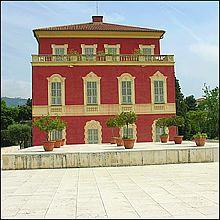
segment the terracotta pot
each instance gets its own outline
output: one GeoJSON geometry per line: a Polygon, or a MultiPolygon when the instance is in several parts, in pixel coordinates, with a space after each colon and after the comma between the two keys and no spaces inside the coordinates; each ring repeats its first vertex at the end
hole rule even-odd
{"type": "Polygon", "coordinates": [[[111,137],[111,144],[116,144],[116,137],[111,137]]]}
{"type": "Polygon", "coordinates": [[[120,138],[116,138],[117,147],[118,146],[123,146],[123,140],[120,138]]]}
{"type": "Polygon", "coordinates": [[[135,139],[123,139],[123,141],[125,149],[132,149],[134,146],[135,139]]]}
{"type": "Polygon", "coordinates": [[[54,148],[60,148],[62,140],[56,140],[54,146],[54,148]]]}
{"type": "Polygon", "coordinates": [[[181,144],[182,142],[183,136],[174,136],[174,140],[175,144],[181,144]]]}
{"type": "Polygon", "coordinates": [[[65,139],[62,139],[61,144],[61,146],[63,146],[65,142],[65,139]]]}
{"type": "Polygon", "coordinates": [[[162,143],[167,143],[168,139],[168,135],[164,136],[160,136],[160,139],[162,143]]]}
{"type": "Polygon", "coordinates": [[[197,146],[204,146],[205,144],[206,138],[194,138],[194,140],[197,146]]]}
{"type": "Polygon", "coordinates": [[[53,151],[54,146],[55,142],[56,141],[45,141],[43,144],[44,150],[47,151],[53,151]]]}

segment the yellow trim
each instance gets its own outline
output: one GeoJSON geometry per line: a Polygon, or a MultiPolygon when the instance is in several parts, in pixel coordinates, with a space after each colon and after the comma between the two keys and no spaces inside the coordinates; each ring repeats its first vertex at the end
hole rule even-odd
{"type": "MultiPolygon", "coordinates": [[[[87,82],[97,82],[97,103],[99,107],[100,103],[100,83],[101,77],[99,77],[93,72],[88,73],[85,77],[82,77],[83,81],[84,89],[84,105],[88,105],[87,100],[87,82]]],[[[87,110],[86,108],[85,110],[87,110]]]]}
{"type": "MultiPolygon", "coordinates": [[[[158,81],[159,80],[165,82],[163,83],[164,87],[164,103],[167,103],[167,79],[166,81],[167,77],[163,75],[160,71],[157,71],[154,75],[150,77],[151,81],[151,102],[154,103],[154,81],[158,81]]],[[[156,103],[155,105],[157,105],[156,103]]]]}
{"type": "Polygon", "coordinates": [[[134,78],[131,74],[127,73],[123,73],[120,77],[117,77],[118,81],[118,88],[119,100],[119,104],[122,104],[122,89],[121,87],[122,81],[131,81],[131,93],[132,91],[131,97],[131,101],[132,103],[130,104],[134,105],[135,103],[135,81],[134,83],[135,77],[134,78]]]}
{"type": "Polygon", "coordinates": [[[78,66],[94,66],[98,65],[105,66],[113,65],[120,66],[120,65],[127,66],[133,65],[134,66],[143,66],[141,67],[148,66],[174,66],[174,63],[176,62],[150,62],[146,63],[146,61],[144,62],[137,62],[139,61],[131,62],[130,61],[126,62],[127,61],[120,62],[114,61],[116,62],[101,62],[97,61],[93,62],[80,62],[76,61],[78,62],[31,62],[32,64],[32,66],[67,66],[71,67],[78,66]]]}
{"type": "Polygon", "coordinates": [[[142,52],[144,48],[150,48],[151,50],[151,55],[155,55],[154,54],[155,45],[144,45],[140,44],[139,47],[141,51],[142,52]]]}
{"type": "Polygon", "coordinates": [[[87,121],[85,126],[84,127],[84,138],[85,144],[88,144],[88,129],[98,129],[98,143],[101,144],[102,142],[102,127],[99,121],[91,120],[92,121],[87,121]]]}
{"type": "MultiPolygon", "coordinates": [[[[35,104],[32,108],[32,113],[34,117],[36,116],[47,115],[48,113],[55,116],[59,114],[63,116],[78,116],[99,115],[115,115],[121,112],[122,107],[126,106],[125,105],[115,104],[100,104],[98,111],[93,111],[89,112],[85,111],[85,105],[67,105],[59,107],[47,106],[48,105],[40,106],[35,106],[35,104]]],[[[150,103],[148,104],[140,104],[130,105],[136,114],[175,114],[176,110],[175,103],[157,104],[155,105],[150,103]]]]}
{"type": "Polygon", "coordinates": [[[55,49],[58,48],[64,48],[64,54],[68,55],[67,54],[68,44],[64,44],[60,45],[52,44],[51,46],[52,50],[52,54],[55,55],[57,55],[55,53],[55,49]]]}
{"type": "Polygon", "coordinates": [[[49,77],[47,77],[48,83],[48,106],[52,106],[51,103],[51,83],[54,82],[61,82],[61,106],[55,106],[53,107],[61,108],[61,112],[62,114],[62,110],[63,108],[61,107],[65,106],[65,79],[67,78],[60,76],[62,75],[56,74],[54,74],[49,77]]]}
{"type": "Polygon", "coordinates": [[[38,30],[34,31],[34,32],[37,39],[42,38],[52,38],[56,37],[57,38],[65,38],[69,37],[74,38],[99,38],[152,38],[161,39],[164,33],[164,31],[150,32],[130,32],[122,31],[124,32],[114,31],[36,31],[38,30]]]}
{"type": "MultiPolygon", "coordinates": [[[[116,50],[116,54],[119,55],[120,53],[120,44],[111,45],[109,44],[104,44],[105,52],[105,54],[108,54],[108,49],[111,48],[115,48],[116,50]]],[[[114,61],[112,56],[106,56],[106,60],[107,62],[111,61],[115,62],[114,61]]],[[[117,62],[118,61],[120,60],[120,57],[117,56],[116,58],[115,56],[117,62]]]]}

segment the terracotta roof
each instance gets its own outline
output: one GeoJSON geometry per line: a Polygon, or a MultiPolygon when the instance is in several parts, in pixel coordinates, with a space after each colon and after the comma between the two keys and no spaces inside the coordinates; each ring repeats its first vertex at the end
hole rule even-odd
{"type": "Polygon", "coordinates": [[[121,25],[108,23],[98,22],[91,22],[89,23],[74,24],[70,25],[58,26],[42,28],[34,29],[34,31],[76,31],[118,31],[138,32],[166,32],[162,30],[150,29],[152,28],[146,28],[131,26],[121,25]]]}

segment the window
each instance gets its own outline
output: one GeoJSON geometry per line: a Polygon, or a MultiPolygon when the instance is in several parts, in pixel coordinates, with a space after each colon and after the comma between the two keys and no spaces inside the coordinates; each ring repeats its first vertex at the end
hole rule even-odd
{"type": "Polygon", "coordinates": [[[98,104],[97,101],[97,82],[87,82],[87,104],[98,104]]]}
{"type": "Polygon", "coordinates": [[[155,72],[153,75],[149,77],[151,81],[151,103],[156,104],[166,104],[167,102],[167,77],[163,75],[160,71],[155,72]]]}
{"type": "Polygon", "coordinates": [[[84,129],[84,140],[86,144],[101,144],[102,142],[102,127],[99,121],[91,120],[92,121],[87,121],[85,126],[84,129]]]}
{"type": "Polygon", "coordinates": [[[142,50],[144,55],[151,55],[152,53],[152,48],[143,48],[142,50]]]}
{"type": "Polygon", "coordinates": [[[86,61],[87,60],[93,60],[94,56],[93,58],[94,52],[94,48],[92,47],[90,48],[85,48],[86,61]]]}
{"type": "Polygon", "coordinates": [[[119,56],[115,56],[115,55],[119,55],[120,53],[120,44],[112,45],[104,44],[105,50],[105,54],[107,54],[110,56],[106,56],[106,61],[119,61],[120,57],[119,56]]]}
{"type": "Polygon", "coordinates": [[[82,52],[83,55],[86,55],[82,58],[87,61],[94,60],[95,58],[95,56],[94,56],[96,53],[97,44],[89,45],[81,44],[82,52]]]}
{"type": "Polygon", "coordinates": [[[62,55],[66,55],[67,53],[68,44],[61,45],[57,45],[53,44],[51,45],[52,49],[52,54],[57,56],[54,57],[54,61],[64,61],[66,58],[62,55]]]}
{"type": "Polygon", "coordinates": [[[98,105],[100,105],[100,83],[101,77],[98,77],[94,72],[90,72],[84,77],[82,77],[83,81],[83,85],[84,91],[83,90],[84,96],[84,105],[97,105],[97,109],[98,109],[98,105]]]}
{"type": "Polygon", "coordinates": [[[117,77],[118,81],[119,100],[119,104],[123,105],[124,104],[128,104],[132,105],[135,104],[135,90],[134,86],[135,82],[134,81],[135,77],[128,73],[124,73],[119,77],[117,77]]]}
{"type": "Polygon", "coordinates": [[[164,86],[163,81],[154,81],[154,103],[164,103],[164,86]]]}
{"type": "Polygon", "coordinates": [[[47,77],[48,83],[48,106],[64,106],[65,104],[65,78],[58,74],[54,74],[49,77],[47,77]]]}
{"type": "MultiPolygon", "coordinates": [[[[129,138],[133,138],[134,137],[133,132],[133,128],[128,128],[128,136],[129,138]]],[[[127,136],[127,127],[123,127],[123,136],[127,136]]]]}
{"type": "Polygon", "coordinates": [[[88,129],[88,143],[91,144],[98,144],[98,129],[88,129]]]}
{"type": "Polygon", "coordinates": [[[51,105],[61,105],[61,82],[52,82],[51,85],[51,105]]]}
{"type": "Polygon", "coordinates": [[[163,128],[157,127],[156,125],[156,140],[154,141],[159,142],[160,142],[160,135],[164,134],[163,133],[163,128]]]}
{"type": "Polygon", "coordinates": [[[62,139],[62,131],[54,130],[50,133],[50,137],[51,141],[55,140],[59,140],[62,139]]]}
{"type": "Polygon", "coordinates": [[[122,104],[132,104],[131,95],[132,97],[131,85],[131,81],[122,81],[122,87],[121,85],[122,91],[122,104]]]}
{"type": "MultiPolygon", "coordinates": [[[[144,45],[140,44],[139,47],[141,52],[145,55],[154,55],[154,51],[155,45],[144,45]]],[[[144,57],[144,60],[149,61],[150,57],[146,57],[148,56],[144,57]]]]}

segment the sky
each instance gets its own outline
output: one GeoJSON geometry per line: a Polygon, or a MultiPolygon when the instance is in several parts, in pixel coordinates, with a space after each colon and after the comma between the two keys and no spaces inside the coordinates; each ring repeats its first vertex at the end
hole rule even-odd
{"type": "MultiPolygon", "coordinates": [[[[138,26],[165,30],[166,32],[161,42],[161,54],[174,54],[175,62],[175,74],[180,83],[182,91],[185,96],[193,95],[198,98],[203,96],[204,83],[212,88],[219,86],[219,3],[216,1],[187,2],[163,1],[146,2],[138,1],[98,1],[98,14],[104,16],[104,22],[138,26]]],[[[35,28],[60,25],[91,22],[91,16],[96,14],[96,1],[83,1],[79,2],[71,1],[39,1],[7,2],[1,1],[1,92],[1,96],[16,97],[26,98],[31,97],[31,54],[37,54],[38,45],[32,31],[35,28]]]]}

